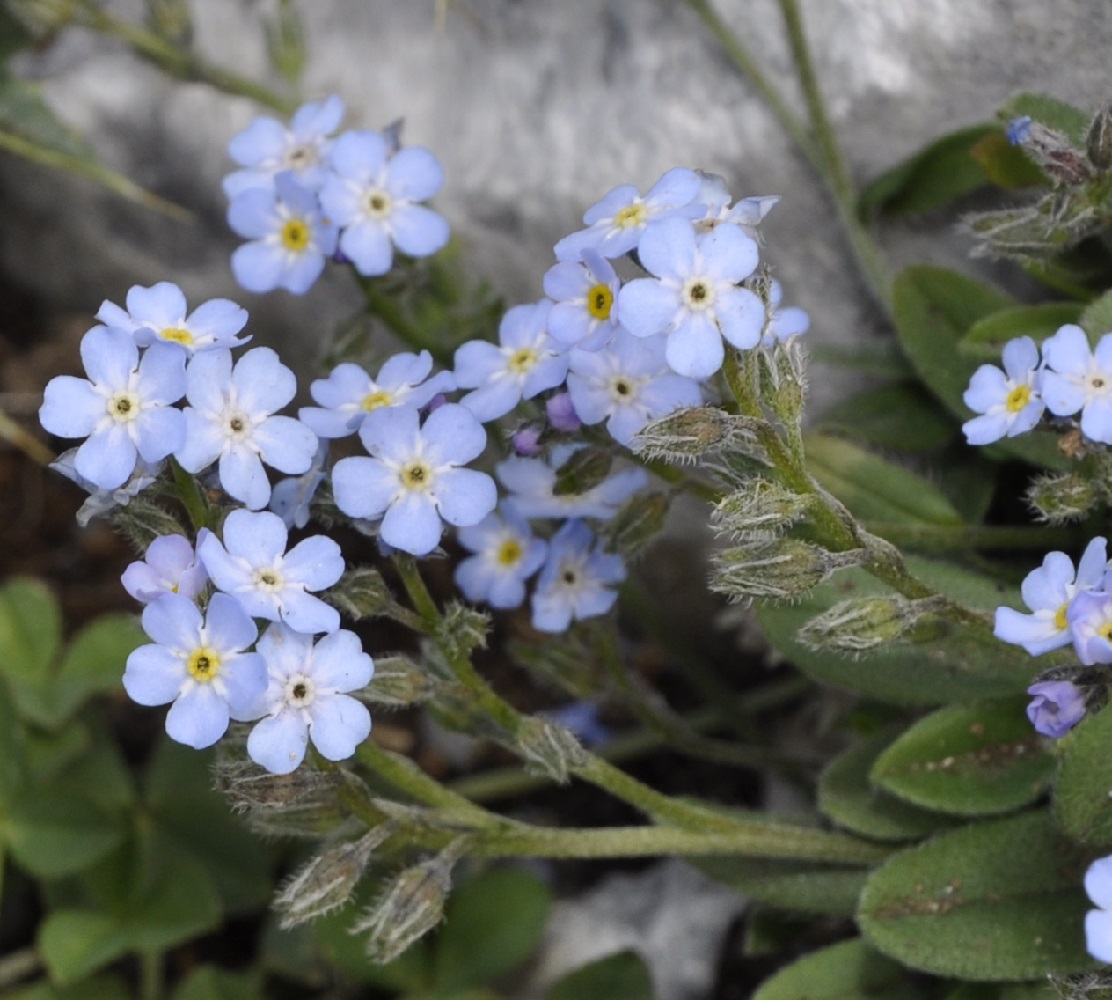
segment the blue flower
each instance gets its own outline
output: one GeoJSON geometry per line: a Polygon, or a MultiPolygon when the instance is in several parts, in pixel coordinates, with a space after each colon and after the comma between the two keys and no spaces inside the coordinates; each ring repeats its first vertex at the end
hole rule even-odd
{"type": "Polygon", "coordinates": [[[1075,650],[1081,662],[1086,665],[1112,663],[1112,593],[1101,591],[1082,591],[1075,596],[1068,606],[1067,619],[1075,650]]]}
{"type": "Polygon", "coordinates": [[[595,251],[588,249],[583,252],[583,261],[557,263],[544,275],[544,292],[554,303],[547,321],[548,333],[561,345],[575,345],[587,350],[596,350],[608,343],[620,326],[615,303],[621,283],[612,265],[595,251]]]}
{"type": "Polygon", "coordinates": [[[433,411],[421,427],[418,411],[411,407],[376,409],[365,418],[360,429],[361,440],[372,457],[351,457],[337,462],[333,470],[333,490],[337,507],[351,518],[382,518],[380,537],[388,545],[417,556],[429,554],[440,541],[444,521],[461,528],[478,524],[497,504],[497,491],[493,480],[484,473],[460,467],[478,457],[486,446],[486,432],[466,407],[448,403],[433,411]]]}
{"type": "Polygon", "coordinates": [[[571,399],[580,418],[586,425],[607,421],[607,430],[620,444],[629,445],[635,433],[649,422],[680,408],[700,406],[704,400],[698,382],[673,373],[665,358],[666,343],[663,337],[637,338],[622,330],[607,348],[595,352],[573,349],[567,383],[571,399]]]}
{"type": "Polygon", "coordinates": [[[85,527],[94,518],[106,514],[118,506],[127,506],[130,500],[155,482],[165,465],[164,461],[149,464],[140,457],[127,482],[114,489],[101,489],[78,473],[74,464],[78,448],[69,448],[50,463],[50,467],[72,481],[90,494],[79,509],[75,518],[81,527],[85,527]]]}
{"type": "Polygon", "coordinates": [[[166,717],[166,730],[172,739],[198,749],[214,744],[225,732],[231,718],[244,722],[257,717],[257,705],[266,687],[266,663],[260,654],[245,651],[257,638],[257,628],[236,600],[223,594],[213,595],[204,618],[191,599],[178,594],[167,594],[147,605],[142,616],[143,628],[154,643],[139,647],[129,655],[122,683],[130,697],[139,704],[151,706],[173,703],[166,717]]]}
{"type": "Polygon", "coordinates": [[[1112,444],[1112,335],[1106,334],[1101,338],[1095,351],[1090,348],[1087,336],[1081,327],[1067,323],[1042,344],[1044,367],[1040,383],[1042,397],[1051,413],[1060,416],[1072,416],[1081,411],[1080,430],[1091,441],[1112,444]]]}
{"type": "Polygon", "coordinates": [[[296,476],[309,471],[319,443],[314,433],[294,418],[272,415],[292,399],[296,390],[296,378],[270,348],[255,348],[246,352],[232,368],[230,351],[219,349],[194,355],[186,372],[188,408],[184,411],[187,429],[185,442],[175,455],[186,472],[199,473],[217,461],[221,485],[230,495],[255,511],[267,506],[272,491],[263,464],[296,476]]]}
{"type": "Polygon", "coordinates": [[[187,315],[186,298],[177,284],[161,282],[150,287],[134,286],[127,293],[126,310],[106,300],[96,315],[104,324],[131,331],[140,347],[159,342],[179,345],[189,353],[221,347],[230,348],[244,344],[252,338],[235,336],[244,328],[248,318],[246,310],[228,299],[209,300],[187,315]]]}
{"type": "Polygon", "coordinates": [[[654,278],[633,279],[620,290],[618,302],[623,325],[635,336],[646,337],[662,333],[667,335],[666,361],[677,374],[696,379],[707,379],[721,368],[725,355],[723,338],[737,349],[753,348],[760,342],[765,324],[765,306],[758,296],[736,284],[751,274],[758,263],[758,245],[736,225],[720,225],[704,236],[697,236],[690,223],[678,218],[650,225],[642,239],[639,252],[641,263],[654,278]]]}
{"type": "Polygon", "coordinates": [[[542,717],[566,727],[587,747],[597,747],[609,742],[613,737],[613,732],[599,719],[600,705],[593,701],[577,701],[556,709],[546,710],[538,714],[542,717]]]}
{"type": "Polygon", "coordinates": [[[438,394],[456,389],[455,377],[449,372],[440,372],[430,378],[433,360],[428,351],[394,354],[383,366],[374,380],[362,367],[352,363],[344,363],[337,366],[326,379],[313,381],[309,393],[321,407],[304,407],[299,412],[299,419],[322,438],[337,438],[356,433],[366,415],[378,408],[407,405],[419,408],[426,406],[438,394]]]}
{"type": "Polygon", "coordinates": [[[708,231],[723,223],[738,225],[754,240],[759,240],[759,225],[780,200],[779,196],[756,196],[744,198],[731,205],[729,192],[724,179],[718,175],[699,171],[701,185],[696,201],[705,207],[705,215],[695,221],[696,230],[702,232],[708,231]]]}
{"type": "Polygon", "coordinates": [[[101,489],[110,490],[122,486],[131,476],[140,457],[149,464],[159,461],[181,446],[186,431],[183,413],[169,405],[180,399],[185,389],[185,353],[164,344],[155,344],[139,359],[139,350],[130,332],[108,327],[95,327],[82,338],[80,352],[88,379],[65,376],[54,377],[47,385],[38,417],[44,429],[63,438],[87,438],[74,455],[74,468],[81,477],[101,489]]]}
{"type": "Polygon", "coordinates": [[[1032,120],[1030,116],[1024,115],[1015,118],[1010,121],[1006,130],[1006,135],[1008,142],[1012,145],[1021,145],[1027,141],[1030,135],[1032,120]]]}
{"type": "Polygon", "coordinates": [[[572,621],[605,614],[616,601],[617,592],[609,588],[625,579],[625,568],[620,556],[605,553],[586,524],[573,519],[563,526],[551,539],[547,560],[540,574],[532,601],[532,623],[535,628],[548,632],[561,632],[566,630],[572,621]]]}
{"type": "Polygon", "coordinates": [[[629,498],[649,484],[649,474],[641,467],[629,468],[613,472],[597,485],[583,493],[555,493],[557,472],[584,444],[561,444],[552,448],[548,460],[519,457],[508,458],[496,466],[496,474],[510,494],[503,502],[503,510],[523,519],[550,517],[612,519],[629,498]]]}
{"type": "Polygon", "coordinates": [[[350,131],[337,139],[329,155],[332,171],[319,191],[323,210],[341,229],[339,248],[363,276],[385,275],[392,267],[394,247],[413,257],[426,257],[446,245],[451,231],[445,218],[419,203],[437,194],[443,183],[443,170],[430,150],[416,147],[402,149],[392,154],[382,134],[369,131],[350,131]]]}
{"type": "Polygon", "coordinates": [[[779,280],[773,279],[770,283],[768,316],[762,340],[762,346],[771,347],[777,342],[783,342],[806,333],[810,326],[810,318],[806,311],[798,307],[781,307],[783,289],[779,280]]]}
{"type": "Polygon", "coordinates": [[[1112,963],[1112,856],[1097,859],[1089,866],[1084,878],[1084,887],[1089,898],[1099,909],[1090,910],[1086,915],[1085,922],[1086,947],[1089,954],[1101,962],[1112,963]]]}
{"type": "Polygon", "coordinates": [[[637,247],[650,222],[675,217],[692,221],[704,214],[704,206],[696,202],[701,186],[701,178],[694,170],[675,168],[662,175],[643,198],[634,185],[626,184],[614,188],[583,215],[583,222],[589,227],[559,240],[554,249],[558,262],[581,260],[585,250],[592,249],[605,258],[619,257],[637,247]]]}
{"type": "Polygon", "coordinates": [[[583,422],[576,411],[572,398],[568,392],[558,392],[549,397],[545,403],[545,413],[551,428],[564,433],[575,433],[581,429],[583,422]]]}
{"type": "Polygon", "coordinates": [[[463,592],[471,601],[486,601],[496,608],[518,608],[525,600],[525,583],[544,563],[548,543],[533,536],[526,522],[511,515],[500,516],[492,513],[476,526],[459,529],[458,538],[462,546],[474,554],[460,563],[455,572],[455,580],[463,592]]]}
{"type": "Polygon", "coordinates": [[[1026,605],[1034,613],[1025,615],[1005,606],[996,610],[994,635],[1003,641],[1021,646],[1032,655],[1039,655],[1068,645],[1072,639],[1068,615],[1071,603],[1079,593],[1093,589],[1100,584],[1108,567],[1107,546],[1104,537],[1096,537],[1090,541],[1082,556],[1075,575],[1073,561],[1062,552],[1052,552],[1046,555],[1040,568],[1030,572],[1022,583],[1021,594],[1026,605]]]}
{"type": "Polygon", "coordinates": [[[1047,680],[1033,683],[1026,692],[1034,698],[1027,708],[1028,718],[1037,732],[1050,738],[1059,739],[1072,729],[1086,714],[1085,698],[1081,689],[1068,680],[1047,680]]]}
{"type": "Polygon", "coordinates": [[[269,188],[273,186],[275,175],[290,171],[300,184],[312,190],[318,189],[326,176],[326,157],[331,144],[328,137],[338,128],[344,113],[344,104],[338,96],[332,95],[322,101],[307,103],[296,111],[288,128],[280,122],[268,116],[257,117],[241,132],[231,139],[228,149],[231,159],[246,169],[234,172],[223,180],[224,192],[230,200],[249,188],[269,188]]]}
{"type": "Polygon", "coordinates": [[[279,516],[288,529],[305,528],[311,516],[311,502],[325,477],[324,465],[329,451],[327,441],[321,441],[309,470],[300,476],[285,478],[275,484],[272,490],[268,508],[279,516]]]}
{"type": "Polygon", "coordinates": [[[554,341],[547,332],[547,322],[552,304],[550,300],[543,299],[537,303],[512,307],[502,318],[499,329],[499,346],[480,340],[469,341],[458,348],[454,361],[455,378],[459,389],[473,389],[460,400],[483,424],[509,413],[523,398],[528,399],[563,382],[566,375],[568,360],[565,348],[554,341]]]}
{"type": "Polygon", "coordinates": [[[283,622],[295,631],[310,634],[332,632],[340,626],[339,613],[309,592],[327,589],[338,581],[345,568],[339,544],[321,534],[305,538],[287,553],[288,532],[282,520],[273,512],[236,510],[228,515],[223,526],[223,541],[211,534],[198,545],[198,552],[215,586],[235,598],[252,617],[283,622]]]}
{"type": "MultiPolygon", "coordinates": [[[[197,557],[193,543],[183,535],[157,536],[148,547],[143,561],[132,562],[122,574],[122,584],[129,594],[142,604],[148,604],[164,594],[176,593],[195,601],[208,581],[207,571],[197,557]]],[[[210,533],[203,527],[198,535],[198,543],[210,533]]]]}
{"type": "Polygon", "coordinates": [[[373,677],[374,665],[354,633],[341,629],[326,635],[314,645],[312,638],[296,632],[279,623],[269,627],[256,646],[266,662],[268,681],[264,698],[266,717],[253,728],[247,739],[247,751],[252,760],[276,774],[288,774],[303,761],[308,739],[327,760],[346,760],[370,734],[372,720],[366,707],[347,693],[365,687],[373,677]]]}
{"type": "Polygon", "coordinates": [[[236,281],[248,291],[260,293],[282,288],[296,295],[304,294],[323,272],[326,258],[336,250],[337,227],[322,216],[315,194],[297,183],[290,173],[282,173],[275,178],[274,188],[250,188],[237,195],[229,205],[227,219],[232,230],[249,241],[232,253],[231,265],[236,281]]]}
{"type": "Polygon", "coordinates": [[[1045,404],[1039,392],[1039,351],[1032,338],[1025,336],[1008,341],[1003,350],[1004,371],[992,365],[982,365],[975,372],[962,399],[970,409],[982,415],[962,424],[968,443],[975,445],[989,444],[1005,436],[1011,437],[1029,431],[1037,424],[1045,409],[1045,404]]]}

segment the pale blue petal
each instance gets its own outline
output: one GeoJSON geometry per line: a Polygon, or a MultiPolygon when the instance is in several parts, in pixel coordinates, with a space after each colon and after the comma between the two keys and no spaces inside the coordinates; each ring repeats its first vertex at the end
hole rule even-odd
{"type": "Polygon", "coordinates": [[[428,460],[436,467],[445,463],[464,464],[478,457],[486,447],[487,435],[485,430],[472,412],[458,404],[448,403],[436,409],[426,420],[423,430],[428,460]]]}
{"type": "Polygon", "coordinates": [[[44,401],[39,411],[40,422],[45,430],[60,437],[71,438],[85,437],[91,434],[101,419],[107,414],[107,404],[105,398],[95,390],[89,380],[68,376],[56,376],[49,381],[45,389],[44,401]]]}
{"type": "Polygon", "coordinates": [[[763,302],[753,293],[746,289],[734,288],[718,288],[716,297],[715,310],[722,336],[734,347],[743,350],[755,347],[760,341],[765,321],[765,310],[763,302]]]}
{"type": "Polygon", "coordinates": [[[234,251],[231,258],[231,268],[236,281],[246,290],[257,293],[262,293],[274,290],[281,286],[286,264],[286,254],[275,245],[259,242],[246,243],[234,251]]]}
{"type": "Polygon", "coordinates": [[[391,505],[384,515],[380,533],[382,538],[387,544],[416,556],[426,555],[436,547],[442,535],[443,525],[432,499],[428,495],[407,493],[391,505]]]}
{"type": "Polygon", "coordinates": [[[302,584],[309,591],[323,590],[335,584],[344,572],[344,560],[340,546],[332,539],[319,534],[302,540],[285,555],[283,563],[284,574],[288,580],[302,584]]]}
{"type": "Polygon", "coordinates": [[[1069,629],[1056,629],[1052,620],[1031,615],[1025,615],[1006,607],[999,607],[996,613],[994,635],[1002,641],[1021,646],[1031,655],[1041,655],[1046,652],[1066,646],[1071,642],[1069,629]]]}
{"type": "Polygon", "coordinates": [[[1112,444],[1112,398],[1106,397],[1099,397],[1090,400],[1084,408],[1080,420],[1080,429],[1085,436],[1094,441],[1106,444],[1112,444]]]}
{"type": "Polygon", "coordinates": [[[314,651],[312,677],[319,687],[345,692],[355,691],[367,686],[374,674],[374,666],[371,657],[363,651],[359,637],[349,630],[339,629],[323,637],[317,644],[314,651]]]}
{"type": "Polygon", "coordinates": [[[1084,886],[1086,893],[1095,905],[1105,909],[1112,910],[1112,856],[1098,859],[1089,866],[1084,877],[1084,886]]]}
{"type": "Polygon", "coordinates": [[[282,363],[274,349],[259,346],[248,351],[240,358],[232,372],[231,379],[237,390],[238,404],[246,411],[253,414],[260,412],[272,413],[282,408],[292,400],[296,392],[296,379],[292,371],[282,363]]]}
{"type": "Polygon", "coordinates": [[[464,343],[456,350],[454,358],[454,373],[458,387],[462,389],[474,388],[485,385],[492,375],[504,367],[504,358],[497,346],[485,341],[473,340],[464,343]]]}
{"type": "Polygon", "coordinates": [[[411,147],[399,151],[390,161],[389,176],[386,188],[394,197],[414,201],[424,201],[436,194],[443,187],[444,177],[443,170],[436,156],[429,150],[418,147],[411,147]]]}
{"type": "Polygon", "coordinates": [[[138,704],[146,706],[155,706],[169,703],[177,697],[188,675],[182,660],[164,646],[151,644],[138,647],[128,657],[122,683],[129,697],[138,704]]]}
{"type": "Polygon", "coordinates": [[[237,652],[245,649],[255,642],[258,635],[257,627],[251,618],[244,610],[237,599],[229,594],[217,593],[210,600],[207,610],[205,625],[209,643],[221,653],[237,652]]]}
{"type": "Polygon", "coordinates": [[[1010,379],[1017,382],[1025,382],[1028,374],[1039,366],[1039,351],[1033,339],[1027,335],[1012,340],[1005,344],[1002,355],[1004,369],[1010,379]]]}
{"type": "Polygon", "coordinates": [[[705,320],[693,317],[669,335],[666,352],[667,361],[675,373],[691,378],[707,379],[721,368],[725,355],[722,338],[717,328],[705,320]]]}
{"type": "Polygon", "coordinates": [[[435,211],[419,205],[398,205],[390,215],[390,224],[393,240],[398,249],[413,257],[423,257],[435,253],[446,245],[450,237],[450,227],[446,219],[435,211]]]}
{"type": "Polygon", "coordinates": [[[259,722],[250,732],[247,742],[247,751],[250,759],[274,774],[288,774],[297,768],[303,760],[307,744],[308,727],[298,711],[286,710],[259,722]]]}
{"type": "Polygon", "coordinates": [[[1088,339],[1083,329],[1077,325],[1066,324],[1042,344],[1044,364],[1056,372],[1082,375],[1086,370],[1092,355],[1088,339]]]}
{"type": "Polygon", "coordinates": [[[966,390],[963,394],[963,403],[976,413],[984,413],[994,406],[1004,401],[1008,393],[1007,380],[1004,372],[995,365],[983,364],[975,371],[966,390]]]}
{"type": "Polygon", "coordinates": [[[201,613],[190,599],[177,594],[167,594],[154,601],[144,609],[142,617],[143,628],[147,635],[158,643],[176,650],[189,650],[198,645],[200,630],[203,623],[201,613]]]}
{"type": "Polygon", "coordinates": [[[435,484],[436,499],[441,516],[449,523],[455,526],[468,526],[477,524],[497,506],[497,489],[492,478],[488,474],[465,468],[459,468],[438,472],[435,484]]]}
{"type": "Polygon", "coordinates": [[[227,349],[216,349],[192,356],[190,360],[186,372],[187,399],[192,406],[203,411],[218,413],[223,410],[227,393],[231,382],[232,366],[231,352],[227,349]]]}
{"type": "Polygon", "coordinates": [[[1009,423],[1007,416],[1001,412],[996,412],[975,417],[961,426],[968,444],[976,446],[982,446],[998,441],[1008,433],[1009,423]]]}
{"type": "Polygon", "coordinates": [[[79,446],[74,457],[74,466],[79,474],[101,489],[114,489],[124,484],[134,470],[137,456],[136,449],[125,425],[113,423],[94,433],[79,446]]]}
{"type": "Polygon", "coordinates": [[[330,148],[330,161],[333,168],[341,176],[361,182],[369,181],[379,176],[386,162],[387,148],[384,138],[378,133],[367,130],[350,130],[337,138],[330,148]]]}
{"type": "Polygon", "coordinates": [[[730,284],[736,284],[751,275],[759,263],[759,252],[757,243],[739,227],[731,224],[721,224],[698,240],[698,246],[703,258],[705,275],[730,284]]]}
{"type": "Polygon", "coordinates": [[[1033,611],[1040,610],[1049,610],[1056,611],[1069,597],[1067,588],[1074,584],[1075,575],[1073,562],[1065,553],[1054,551],[1045,556],[1040,567],[1028,573],[1021,585],[1021,595],[1027,607],[1033,611]]]}
{"type": "Polygon", "coordinates": [[[274,192],[268,189],[252,188],[239,193],[230,203],[227,214],[227,220],[230,228],[238,235],[249,240],[261,240],[281,228],[281,221],[276,210],[274,192]]]}
{"type": "Polygon", "coordinates": [[[223,451],[226,440],[220,427],[197,410],[189,408],[184,411],[185,427],[184,443],[175,452],[175,456],[185,471],[195,474],[201,472],[217,460],[223,451]]]}
{"type": "Polygon", "coordinates": [[[494,420],[510,412],[521,401],[521,388],[517,381],[506,378],[480,387],[462,397],[459,403],[472,412],[477,420],[484,423],[494,420]]]}
{"type": "Polygon", "coordinates": [[[182,411],[168,407],[146,408],[134,423],[134,440],[139,453],[145,461],[153,463],[162,459],[181,448],[185,441],[186,421],[182,411]]]}
{"type": "Polygon", "coordinates": [[[1107,542],[1104,537],[1098,536],[1091,539],[1083,553],[1079,563],[1076,579],[1076,585],[1080,590],[1098,586],[1108,568],[1107,542]]]}
{"type": "Polygon", "coordinates": [[[252,721],[265,711],[264,697],[267,687],[267,665],[264,657],[257,653],[244,653],[227,658],[222,667],[220,678],[224,684],[230,716],[238,721],[252,721]]]}
{"type": "Polygon", "coordinates": [[[391,269],[393,261],[393,249],[388,231],[381,222],[363,219],[349,225],[342,231],[339,242],[340,249],[353,263],[357,271],[363,276],[380,276],[386,274],[391,269]]]}
{"type": "Polygon", "coordinates": [[[83,336],[80,346],[80,352],[85,371],[93,383],[114,391],[126,388],[131,374],[136,368],[139,360],[139,351],[133,336],[129,331],[107,327],[94,327],[83,336]]]}
{"type": "Polygon", "coordinates": [[[251,449],[244,445],[236,445],[229,448],[221,454],[218,466],[220,482],[225,491],[232,497],[241,501],[249,510],[259,511],[266,507],[270,497],[270,484],[259,456],[251,449]]]}
{"type": "Polygon", "coordinates": [[[312,721],[309,729],[310,737],[317,750],[328,760],[336,761],[348,759],[360,744],[369,737],[371,729],[370,713],[363,704],[347,695],[339,694],[329,697],[316,699],[308,709],[312,721]]]}
{"type": "MultiPolygon", "coordinates": [[[[682,219],[670,218],[650,223],[646,228],[639,245],[638,254],[643,266],[653,275],[681,280],[696,273],[698,255],[694,230],[690,222],[682,219]]],[[[623,309],[623,322],[628,325],[623,309]]]]}
{"type": "Polygon", "coordinates": [[[389,469],[380,461],[362,457],[352,457],[339,460],[332,470],[332,482],[335,501],[339,509],[350,517],[361,518],[376,518],[382,515],[401,489],[397,474],[389,469]]]}
{"type": "Polygon", "coordinates": [[[420,417],[415,407],[403,406],[377,409],[368,414],[360,428],[360,438],[369,454],[391,461],[407,461],[419,447],[420,433],[420,417]]]}
{"type": "Polygon", "coordinates": [[[186,388],[185,366],[187,355],[178,346],[159,341],[147,348],[138,366],[138,373],[134,389],[144,402],[170,404],[178,401],[184,396],[186,388]]]}
{"type": "Polygon", "coordinates": [[[230,718],[228,704],[217,695],[210,684],[197,684],[178,698],[171,707],[166,717],[166,732],[173,740],[196,749],[202,749],[215,744],[226,731],[230,718]]]}
{"type": "Polygon", "coordinates": [[[268,116],[258,116],[244,130],[237,134],[228,143],[228,154],[239,166],[252,167],[267,160],[271,160],[281,156],[287,142],[287,132],[284,125],[275,119],[268,116]]]}
{"type": "Polygon", "coordinates": [[[618,296],[618,304],[623,326],[634,336],[645,337],[664,332],[675,322],[682,312],[678,288],[663,285],[654,278],[633,279],[621,289],[618,296]]]}
{"type": "Polygon", "coordinates": [[[256,426],[253,436],[254,445],[258,448],[265,463],[288,475],[299,475],[308,471],[311,466],[319,444],[317,436],[308,426],[294,418],[280,415],[271,417],[256,426]]]}
{"type": "Polygon", "coordinates": [[[318,598],[301,590],[288,588],[282,593],[281,620],[295,631],[310,635],[335,631],[340,625],[340,617],[337,610],[318,598]]]}

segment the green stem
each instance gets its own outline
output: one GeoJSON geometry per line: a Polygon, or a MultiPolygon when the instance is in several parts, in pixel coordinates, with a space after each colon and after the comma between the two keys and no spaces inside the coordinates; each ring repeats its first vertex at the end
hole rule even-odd
{"type": "Polygon", "coordinates": [[[81,0],[83,22],[90,28],[123,41],[137,54],[170,75],[186,81],[205,83],[225,93],[248,98],[283,115],[290,115],[296,109],[296,102],[278,95],[266,87],[226,69],[210,64],[191,51],[176,45],[153,32],[113,17],[91,0],[81,0]]]}
{"type": "Polygon", "coordinates": [[[494,820],[495,818],[457,791],[451,790],[429,776],[408,758],[383,749],[371,740],[367,740],[356,749],[356,757],[359,763],[423,805],[474,815],[478,818],[494,820]]]}
{"type": "Polygon", "coordinates": [[[357,280],[364,296],[368,312],[377,317],[409,347],[416,351],[427,350],[438,363],[451,369],[453,361],[453,351],[422,333],[405,315],[394,298],[384,292],[379,279],[356,276],[357,280]]]}
{"type": "Polygon", "coordinates": [[[164,983],[163,974],[163,953],[159,951],[143,951],[139,953],[140,971],[140,980],[139,993],[141,1000],[162,1000],[164,983]]]}

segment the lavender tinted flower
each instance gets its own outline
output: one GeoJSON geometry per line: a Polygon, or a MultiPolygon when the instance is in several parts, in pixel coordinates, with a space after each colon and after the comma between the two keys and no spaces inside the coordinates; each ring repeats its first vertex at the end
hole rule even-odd
{"type": "Polygon", "coordinates": [[[1037,732],[1050,738],[1059,739],[1072,729],[1085,716],[1086,708],[1084,694],[1076,685],[1067,680],[1048,680],[1032,683],[1027,692],[1033,699],[1027,709],[1028,718],[1037,732]]]}
{"type": "Polygon", "coordinates": [[[1067,619],[1075,650],[1081,662],[1086,665],[1112,663],[1112,593],[1105,590],[1079,592],[1068,605],[1067,619]]]}
{"type": "Polygon", "coordinates": [[[625,579],[624,563],[619,556],[605,553],[586,524],[574,519],[563,526],[551,540],[547,560],[540,574],[532,601],[532,623],[535,628],[548,632],[564,632],[573,621],[605,614],[617,600],[617,592],[609,588],[625,579]]]}
{"type": "Polygon", "coordinates": [[[580,430],[583,422],[577,412],[571,395],[567,392],[562,392],[552,395],[545,403],[545,411],[550,425],[553,429],[565,433],[574,433],[580,430]]]}
{"type": "Polygon", "coordinates": [[[531,458],[540,455],[542,449],[540,443],[541,429],[533,425],[526,425],[513,432],[511,436],[510,442],[515,454],[520,457],[527,457],[531,458]]]}
{"type": "Polygon", "coordinates": [[[1024,115],[1015,118],[1010,121],[1006,129],[1006,135],[1008,142],[1012,145],[1021,145],[1029,139],[1032,124],[1032,120],[1030,116],[1024,115]]]}
{"type": "Polygon", "coordinates": [[[242,345],[252,338],[237,336],[246,324],[248,317],[247,311],[229,299],[211,299],[188,314],[185,296],[176,284],[161,282],[150,287],[134,286],[127,292],[126,309],[104,300],[96,316],[103,324],[131,331],[140,347],[160,342],[179,345],[189,354],[220,347],[230,348],[242,345]]]}
{"type": "MultiPolygon", "coordinates": [[[[155,538],[150,544],[143,560],[131,563],[121,577],[125,590],[140,603],[147,604],[167,593],[176,593],[195,601],[208,581],[207,572],[197,556],[193,543],[181,535],[166,535],[155,538]]],[[[198,535],[198,544],[211,533],[203,527],[198,535]]]]}
{"type": "Polygon", "coordinates": [[[371,720],[367,708],[348,693],[366,687],[373,675],[375,667],[354,633],[340,628],[314,643],[312,638],[278,623],[269,627],[256,646],[266,663],[268,680],[264,698],[265,716],[248,735],[247,750],[250,758],[274,774],[287,774],[301,765],[309,739],[325,759],[336,761],[347,759],[370,734],[371,720]]]}
{"type": "Polygon", "coordinates": [[[492,513],[476,526],[460,529],[458,536],[461,546],[475,554],[459,563],[454,577],[462,592],[472,601],[485,601],[498,608],[518,608],[525,600],[525,583],[544,563],[548,543],[533,536],[526,522],[511,515],[500,515],[492,513]]]}

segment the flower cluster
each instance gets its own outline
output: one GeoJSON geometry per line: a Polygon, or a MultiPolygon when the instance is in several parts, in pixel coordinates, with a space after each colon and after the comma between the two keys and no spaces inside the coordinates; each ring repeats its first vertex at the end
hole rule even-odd
{"type": "Polygon", "coordinates": [[[983,445],[1027,432],[1036,426],[1046,411],[1058,418],[1075,418],[1082,434],[1091,442],[1112,445],[1112,333],[1104,334],[1093,349],[1084,330],[1076,325],[1067,323],[1042,343],[1041,354],[1033,339],[1025,336],[1008,341],[1003,350],[1003,370],[993,365],[983,365],[975,372],[963,397],[967,406],[979,415],[962,426],[969,444],[983,445]]]}
{"type": "Polygon", "coordinates": [[[307,291],[322,273],[328,256],[349,261],[362,276],[385,275],[393,266],[395,249],[411,257],[426,257],[443,247],[449,239],[447,220],[421,203],[435,195],[443,185],[443,172],[435,156],[423,147],[401,148],[398,127],[382,131],[352,130],[336,135],[344,113],[343,101],[336,95],[300,107],[288,127],[272,117],[259,117],[229,142],[229,154],[241,168],[224,178],[230,227],[248,241],[234,252],[231,263],[236,280],[248,291],[261,292],[282,288],[299,295],[307,291]]]}

